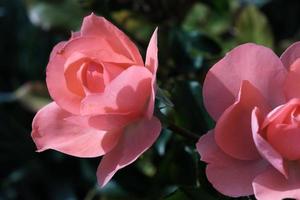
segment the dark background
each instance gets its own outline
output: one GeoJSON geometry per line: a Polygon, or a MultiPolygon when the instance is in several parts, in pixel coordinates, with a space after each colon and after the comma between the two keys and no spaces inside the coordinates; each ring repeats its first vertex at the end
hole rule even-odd
{"type": "MultiPolygon", "coordinates": [[[[159,57],[158,84],[163,90],[163,95],[158,96],[157,106],[169,119],[179,126],[189,129],[200,136],[214,125],[202,105],[201,84],[207,70],[230,49],[239,44],[247,42],[253,42],[273,48],[278,55],[290,44],[300,39],[300,0],[142,0],[0,0],[0,200],[78,200],[157,199],[177,200],[200,199],[212,200],[221,199],[232,199],[217,193],[208,182],[205,176],[205,164],[199,161],[199,156],[196,152],[194,142],[180,136],[171,130],[164,128],[159,139],[152,148],[143,155],[138,161],[118,172],[110,183],[103,189],[97,188],[95,171],[101,158],[87,159],[74,158],[51,150],[41,153],[36,153],[34,144],[30,136],[32,119],[36,111],[50,101],[45,84],[45,70],[52,47],[58,42],[69,38],[71,30],[78,30],[83,17],[93,12],[106,17],[132,38],[144,56],[149,39],[155,27],[159,25],[159,57]],[[164,98],[168,98],[174,103],[173,108],[164,98]]],[[[253,196],[239,199],[254,199],[253,196]]]]}

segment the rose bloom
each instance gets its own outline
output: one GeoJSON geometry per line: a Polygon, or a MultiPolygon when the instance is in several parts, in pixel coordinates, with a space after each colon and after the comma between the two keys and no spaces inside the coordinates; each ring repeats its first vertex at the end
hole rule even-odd
{"type": "Polygon", "coordinates": [[[279,59],[269,48],[253,44],[245,44],[235,48],[209,70],[204,81],[203,92],[205,107],[216,123],[214,130],[209,131],[206,135],[202,136],[197,144],[197,149],[201,156],[202,161],[207,162],[206,175],[213,187],[223,194],[234,197],[245,196],[254,194],[258,200],[280,200],[286,198],[300,199],[300,41],[289,47],[279,59]]]}
{"type": "Polygon", "coordinates": [[[39,152],[49,149],[53,149],[77,157],[94,157],[103,156],[97,171],[98,184],[103,187],[118,170],[132,163],[146,150],[154,143],[160,133],[161,125],[158,119],[153,116],[155,93],[156,70],[158,65],[157,52],[157,31],[155,31],[151,39],[147,51],[145,65],[137,48],[125,34],[105,19],[92,14],[84,18],[80,31],[73,33],[71,38],[67,41],[61,42],[54,47],[47,66],[46,79],[48,90],[54,101],[43,108],[38,112],[33,120],[32,129],[32,137],[39,152]]]}

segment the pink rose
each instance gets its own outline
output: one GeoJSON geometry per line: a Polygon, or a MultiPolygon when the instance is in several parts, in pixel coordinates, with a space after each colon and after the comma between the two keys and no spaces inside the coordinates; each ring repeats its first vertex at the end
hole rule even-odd
{"type": "Polygon", "coordinates": [[[121,31],[105,19],[92,14],[85,17],[80,31],[72,34],[70,39],[56,45],[53,50],[47,67],[46,80],[49,92],[54,101],[43,108],[37,113],[33,121],[32,129],[32,137],[37,147],[39,152],[49,149],[53,149],[71,155],[79,157],[94,157],[103,156],[97,171],[98,182],[100,186],[104,186],[118,170],[133,162],[154,143],[160,133],[161,125],[158,119],[153,116],[155,93],[156,70],[158,65],[157,54],[157,30],[153,35],[148,46],[145,64],[142,59],[138,49],[130,39],[121,31]]]}
{"type": "Polygon", "coordinates": [[[254,194],[259,200],[280,200],[286,198],[300,199],[300,41],[287,49],[279,59],[269,48],[253,44],[245,44],[235,48],[209,70],[204,83],[203,92],[205,106],[212,117],[217,121],[215,129],[202,136],[197,144],[197,149],[203,161],[207,163],[206,174],[208,179],[219,192],[229,196],[236,197],[254,194]]]}

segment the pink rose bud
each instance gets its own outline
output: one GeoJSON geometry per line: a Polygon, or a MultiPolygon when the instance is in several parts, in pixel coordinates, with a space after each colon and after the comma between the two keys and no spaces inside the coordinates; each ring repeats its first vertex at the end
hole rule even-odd
{"type": "Polygon", "coordinates": [[[203,89],[204,102],[207,110],[217,123],[215,129],[210,131],[205,135],[201,137],[197,144],[197,149],[201,156],[201,160],[207,163],[206,174],[208,179],[217,190],[225,195],[234,197],[245,196],[254,194],[258,200],[279,200],[287,198],[300,199],[300,58],[300,43],[296,43],[285,51],[279,59],[269,48],[253,44],[246,44],[236,47],[210,69],[206,76],[203,89]]]}
{"type": "Polygon", "coordinates": [[[49,149],[53,149],[71,155],[79,157],[94,157],[103,156],[97,172],[99,186],[104,186],[118,170],[133,162],[156,141],[161,129],[161,125],[158,119],[153,116],[156,81],[156,73],[158,65],[157,52],[157,29],[153,34],[148,47],[145,64],[142,59],[138,49],[130,39],[120,30],[104,18],[92,14],[84,18],[80,31],[73,33],[71,38],[67,41],[61,42],[54,47],[47,66],[46,81],[49,92],[54,101],[43,108],[36,114],[32,126],[32,137],[37,147],[39,152],[49,149]]]}

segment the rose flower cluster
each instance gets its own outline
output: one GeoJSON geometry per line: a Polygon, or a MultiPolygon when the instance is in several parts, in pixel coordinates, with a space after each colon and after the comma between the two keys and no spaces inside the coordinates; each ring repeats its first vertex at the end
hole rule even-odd
{"type": "MultiPolygon", "coordinates": [[[[144,62],[135,44],[120,30],[102,17],[92,14],[84,18],[80,31],[73,33],[70,39],[59,43],[52,50],[46,72],[46,83],[53,102],[47,105],[36,114],[32,126],[32,137],[39,152],[49,149],[53,149],[76,157],[94,157],[103,156],[97,171],[98,184],[104,187],[118,170],[132,163],[156,141],[161,130],[161,122],[153,115],[156,89],[156,74],[158,65],[157,30],[153,33],[148,46],[144,62]]],[[[268,48],[254,44],[244,44],[235,48],[228,53],[207,72],[203,87],[203,95],[205,107],[210,115],[216,122],[215,128],[202,136],[196,144],[201,160],[207,163],[206,174],[209,181],[216,190],[225,195],[233,197],[253,195],[260,200],[279,200],[287,198],[300,199],[300,43],[295,43],[284,52],[280,58],[268,48]]]]}

